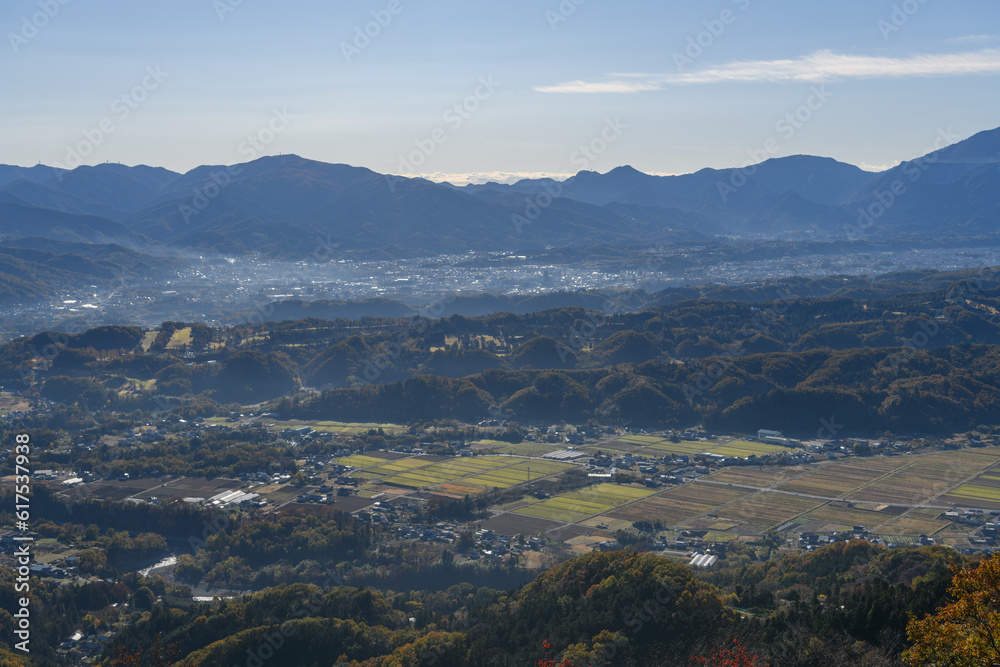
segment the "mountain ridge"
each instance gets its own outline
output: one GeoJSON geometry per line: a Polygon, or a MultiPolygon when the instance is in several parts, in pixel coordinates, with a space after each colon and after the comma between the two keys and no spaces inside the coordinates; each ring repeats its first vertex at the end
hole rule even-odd
{"type": "Polygon", "coordinates": [[[644,173],[627,164],[603,173],[583,170],[561,182],[548,178],[460,186],[381,174],[367,168],[313,160],[295,155],[266,156],[240,165],[201,165],[182,174],[158,167],[109,164],[81,167],[65,173],[42,165],[26,168],[0,164],[0,234],[7,237],[29,235],[89,242],[118,242],[137,250],[152,244],[177,249],[291,258],[304,256],[320,238],[346,252],[388,257],[425,256],[469,251],[509,251],[606,244],[616,245],[724,235],[780,238],[810,235],[833,240],[860,228],[866,236],[996,234],[1000,199],[1000,128],[988,130],[882,172],[870,172],[828,157],[797,155],[773,158],[743,168],[706,168],[687,174],[663,176],[644,173]]]}

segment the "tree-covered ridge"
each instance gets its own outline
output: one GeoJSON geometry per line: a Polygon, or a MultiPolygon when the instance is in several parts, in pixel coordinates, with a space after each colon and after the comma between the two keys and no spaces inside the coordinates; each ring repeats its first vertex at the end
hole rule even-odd
{"type": "Polygon", "coordinates": [[[282,586],[235,600],[183,609],[159,607],[116,639],[116,646],[135,648],[163,641],[176,647],[180,665],[240,664],[263,647],[283,664],[369,666],[428,664],[515,667],[549,659],[574,665],[664,665],[705,664],[713,656],[739,656],[776,667],[871,665],[900,666],[907,623],[946,603],[953,565],[965,565],[940,548],[891,551],[862,542],[836,544],[803,557],[786,556],[747,568],[716,570],[697,577],[685,566],[656,555],[628,552],[587,555],[564,563],[517,590],[504,594],[464,585],[439,593],[394,593],[347,586],[329,588],[301,585],[282,586]],[[752,612],[733,609],[751,602],[752,612]]]}
{"type": "Polygon", "coordinates": [[[609,301],[604,312],[571,307],[520,315],[505,313],[474,317],[286,321],[215,330],[203,325],[167,322],[152,333],[129,327],[104,327],[73,335],[47,331],[0,347],[0,379],[9,386],[29,388],[54,401],[108,414],[196,406],[200,414],[220,411],[218,405],[272,401],[283,416],[401,423],[439,419],[473,420],[498,410],[522,422],[597,420],[636,426],[671,426],[702,422],[712,430],[754,430],[763,422],[789,432],[815,432],[820,418],[834,417],[856,432],[954,432],[996,423],[1000,408],[1000,293],[991,274],[971,274],[962,280],[927,290],[866,296],[802,297],[779,290],[759,294],[759,301],[682,300],[652,305],[638,312],[621,312],[609,301]],[[323,390],[313,397],[280,400],[302,386],[323,390]]]}

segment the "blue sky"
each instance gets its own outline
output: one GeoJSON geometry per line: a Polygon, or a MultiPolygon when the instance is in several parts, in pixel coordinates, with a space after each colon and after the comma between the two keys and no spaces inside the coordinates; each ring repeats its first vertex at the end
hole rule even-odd
{"type": "Polygon", "coordinates": [[[454,180],[573,173],[584,167],[603,172],[625,163],[651,173],[685,173],[704,167],[740,166],[755,158],[808,153],[879,169],[930,151],[942,129],[963,137],[1000,125],[1000,4],[993,0],[841,0],[836,3],[783,0],[632,1],[570,0],[482,2],[387,0],[336,3],[307,0],[6,0],[0,7],[0,164],[91,164],[107,161],[155,165],[183,171],[200,164],[229,164],[264,154],[293,153],[320,160],[454,180]]]}

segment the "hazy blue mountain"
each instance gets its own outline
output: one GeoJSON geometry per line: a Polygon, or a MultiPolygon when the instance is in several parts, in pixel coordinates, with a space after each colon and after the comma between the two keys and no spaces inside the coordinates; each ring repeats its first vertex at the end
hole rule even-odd
{"type": "Polygon", "coordinates": [[[780,194],[792,192],[808,200],[822,204],[839,205],[849,201],[860,192],[877,177],[877,173],[865,171],[855,166],[828,158],[800,155],[770,159],[758,165],[752,179],[780,194]]]}
{"type": "Polygon", "coordinates": [[[128,212],[132,212],[154,200],[171,183],[180,178],[181,174],[162,168],[142,165],[130,167],[119,164],[101,164],[94,166],[83,166],[63,175],[61,179],[52,179],[45,181],[45,185],[79,197],[89,199],[128,212]]]}
{"type": "Polygon", "coordinates": [[[0,232],[9,238],[29,234],[79,242],[118,242],[138,248],[146,242],[227,254],[258,253],[274,257],[304,258],[318,249],[336,247],[338,252],[390,257],[447,253],[673,242],[723,234],[781,237],[880,236],[927,234],[975,235],[996,233],[1000,198],[1000,131],[994,129],[877,174],[832,159],[802,155],[771,159],[744,169],[706,169],[678,176],[654,176],[623,165],[604,174],[584,170],[561,183],[548,179],[526,179],[513,184],[491,183],[461,187],[383,175],[365,168],[319,162],[292,155],[266,157],[236,166],[204,165],[182,174],[154,167],[105,164],[58,174],[51,167],[0,167],[0,232]]]}
{"type": "Polygon", "coordinates": [[[19,179],[0,186],[0,193],[8,193],[32,205],[71,213],[97,215],[114,220],[123,220],[133,212],[156,198],[167,184],[177,179],[181,175],[165,169],[142,166],[130,167],[118,164],[102,164],[94,166],[82,166],[67,172],[53,174],[51,169],[46,180],[19,179]]]}
{"type": "Polygon", "coordinates": [[[694,215],[701,220],[700,231],[722,233],[774,233],[809,230],[838,222],[825,223],[820,219],[830,207],[846,202],[863,189],[876,175],[828,158],[794,156],[786,158],[772,159],[746,169],[704,169],[694,173],[675,176],[655,176],[643,173],[629,166],[619,167],[605,174],[585,170],[559,185],[549,179],[524,180],[512,185],[491,184],[466,186],[465,190],[485,198],[489,192],[514,192],[535,194],[548,191],[559,192],[561,196],[601,206],[624,205],[641,208],[649,213],[658,209],[670,209],[680,213],[694,215]]]}
{"type": "Polygon", "coordinates": [[[57,174],[66,171],[57,168],[39,164],[32,167],[24,167],[0,164],[0,186],[19,180],[26,180],[40,183],[48,180],[57,174]]]}
{"type": "Polygon", "coordinates": [[[947,146],[938,151],[937,154],[941,162],[974,164],[979,163],[995,163],[1000,162],[1000,128],[980,132],[965,140],[947,146]]]}
{"type": "Polygon", "coordinates": [[[882,236],[901,233],[910,234],[966,235],[994,234],[1000,231],[1000,128],[976,134],[965,140],[924,156],[903,163],[881,174],[849,203],[847,209],[855,219],[855,228],[865,235],[882,236]]]}
{"type": "Polygon", "coordinates": [[[608,209],[568,199],[546,200],[535,210],[532,199],[506,193],[480,197],[425,180],[387,177],[364,168],[315,162],[295,156],[266,157],[235,168],[201,167],[172,182],[154,205],[135,213],[125,222],[134,229],[162,242],[188,247],[210,247],[223,252],[254,251],[300,256],[318,243],[337,244],[342,252],[378,250],[390,257],[473,250],[531,249],[554,245],[573,245],[662,239],[671,230],[656,222],[630,220],[608,209]]]}
{"type": "Polygon", "coordinates": [[[128,211],[103,203],[41,183],[22,179],[8,184],[0,188],[0,201],[8,201],[34,207],[74,214],[99,216],[114,220],[120,220],[128,216],[128,211]]]}
{"type": "Polygon", "coordinates": [[[72,214],[48,209],[0,202],[0,237],[15,237],[37,236],[66,241],[88,243],[117,243],[134,247],[148,244],[148,240],[117,222],[97,216],[72,214]]]}

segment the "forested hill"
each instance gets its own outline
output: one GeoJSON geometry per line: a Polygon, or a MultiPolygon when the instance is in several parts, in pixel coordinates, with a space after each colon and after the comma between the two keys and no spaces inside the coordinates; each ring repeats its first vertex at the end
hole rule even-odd
{"type": "Polygon", "coordinates": [[[833,545],[806,556],[778,558],[759,565],[718,570],[697,576],[686,566],[652,554],[621,552],[581,556],[540,575],[534,582],[504,595],[463,585],[440,594],[418,592],[382,593],[364,588],[340,587],[325,590],[303,585],[282,586],[220,605],[197,605],[186,610],[161,607],[116,638],[116,649],[140,652],[162,642],[183,667],[239,664],[260,647],[270,645],[282,664],[349,667],[439,664],[451,667],[520,667],[548,659],[566,660],[566,665],[686,665],[709,664],[805,666],[898,665],[910,616],[921,617],[945,603],[952,576],[950,551],[939,547],[892,551],[860,541],[833,545]],[[723,663],[717,659],[739,650],[758,661],[723,663]]]}
{"type": "Polygon", "coordinates": [[[994,272],[978,272],[925,290],[878,296],[800,297],[786,292],[753,302],[703,298],[651,306],[638,312],[558,308],[521,315],[502,313],[473,318],[456,315],[437,320],[409,317],[338,320],[304,319],[217,330],[197,323],[167,322],[151,331],[127,327],[102,327],[74,335],[46,332],[16,340],[0,348],[0,383],[87,411],[176,408],[196,414],[228,413],[227,405],[266,403],[287,417],[406,423],[439,419],[476,420],[498,411],[521,423],[583,422],[589,419],[641,427],[667,427],[701,422],[713,430],[753,432],[764,424],[793,433],[815,433],[822,418],[833,416],[851,433],[951,433],[997,424],[1000,411],[1000,294],[994,272]]]}

